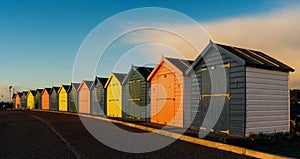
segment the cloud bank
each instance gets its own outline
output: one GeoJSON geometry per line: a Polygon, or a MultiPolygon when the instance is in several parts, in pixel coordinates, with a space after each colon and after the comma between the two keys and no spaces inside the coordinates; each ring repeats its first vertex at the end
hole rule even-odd
{"type": "Polygon", "coordinates": [[[204,27],[210,34],[215,42],[216,42],[242,47],[260,50],[296,69],[296,73],[291,73],[291,88],[300,88],[300,74],[297,73],[300,68],[300,4],[296,5],[284,7],[262,15],[257,15],[253,16],[232,18],[219,21],[215,21],[202,24],[204,27]]]}

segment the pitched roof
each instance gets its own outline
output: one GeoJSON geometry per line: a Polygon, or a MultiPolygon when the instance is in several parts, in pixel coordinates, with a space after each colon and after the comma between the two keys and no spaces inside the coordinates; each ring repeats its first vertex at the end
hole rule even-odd
{"type": "Polygon", "coordinates": [[[120,73],[111,73],[107,81],[104,86],[104,88],[108,88],[107,87],[109,84],[112,78],[114,77],[118,80],[121,85],[122,85],[123,82],[126,77],[126,74],[120,73]]]}
{"type": "Polygon", "coordinates": [[[96,81],[97,79],[102,85],[103,87],[105,85],[108,79],[109,78],[100,77],[96,77],[96,81]]]}
{"type": "Polygon", "coordinates": [[[21,97],[23,93],[21,92],[17,92],[18,96],[21,97]]]}
{"type": "Polygon", "coordinates": [[[84,80],[84,82],[87,86],[87,87],[91,89],[92,85],[93,85],[94,81],[88,81],[84,80]]]}
{"type": "Polygon", "coordinates": [[[37,92],[36,90],[30,90],[30,92],[31,92],[33,96],[35,96],[37,92]]]}
{"type": "Polygon", "coordinates": [[[275,70],[287,72],[292,72],[296,71],[292,68],[281,62],[262,52],[261,51],[253,50],[242,48],[235,47],[221,44],[216,44],[217,46],[222,48],[239,57],[244,60],[247,66],[251,66],[261,68],[272,70],[275,70]]]}
{"type": "Polygon", "coordinates": [[[124,79],[122,83],[123,85],[128,82],[134,72],[135,71],[137,71],[144,79],[148,79],[146,78],[150,75],[154,68],[147,67],[143,67],[133,66],[132,64],[132,67],[124,79]]]}
{"type": "Polygon", "coordinates": [[[181,59],[174,58],[164,57],[169,61],[180,70],[183,72],[185,72],[190,66],[193,62],[193,61],[181,59]]]}
{"type": "Polygon", "coordinates": [[[43,90],[44,89],[37,89],[36,91],[40,93],[41,94],[43,90]]]}
{"type": "Polygon", "coordinates": [[[71,87],[70,88],[74,87],[75,90],[77,90],[80,85],[80,83],[71,83],[71,87]]]}
{"type": "Polygon", "coordinates": [[[150,75],[154,68],[146,67],[137,67],[137,70],[146,80],[149,75],[150,75]]]}
{"type": "Polygon", "coordinates": [[[185,70],[186,72],[190,67],[190,65],[194,62],[192,61],[181,59],[165,57],[163,56],[159,62],[156,66],[152,71],[148,77],[147,76],[147,81],[151,80],[154,76],[156,73],[165,62],[167,62],[172,63],[170,64],[176,67],[176,69],[177,69],[182,72],[183,76],[185,74],[185,70]]]}
{"type": "Polygon", "coordinates": [[[62,86],[67,92],[69,90],[71,86],[69,85],[62,85],[62,86]]]}
{"type": "Polygon", "coordinates": [[[50,93],[51,95],[54,89],[56,93],[57,93],[60,88],[61,87],[53,86],[51,89],[50,93]]]}
{"type": "Polygon", "coordinates": [[[113,73],[113,74],[117,79],[121,84],[126,76],[126,74],[120,73],[113,73]]]}
{"type": "Polygon", "coordinates": [[[27,96],[28,92],[29,91],[23,91],[22,94],[23,95],[27,96]]]}
{"type": "Polygon", "coordinates": [[[44,88],[41,94],[45,91],[44,90],[48,92],[49,95],[50,93],[52,89],[53,88],[44,88]]]}
{"type": "Polygon", "coordinates": [[[81,87],[82,87],[83,83],[85,83],[89,89],[90,91],[93,85],[94,81],[82,80],[82,82],[81,83],[77,89],[78,92],[81,87]]]}

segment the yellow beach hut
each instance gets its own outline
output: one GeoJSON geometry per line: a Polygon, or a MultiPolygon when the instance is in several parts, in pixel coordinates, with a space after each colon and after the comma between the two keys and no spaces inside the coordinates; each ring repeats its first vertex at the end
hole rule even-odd
{"type": "Polygon", "coordinates": [[[29,92],[28,90],[27,99],[27,108],[30,109],[34,109],[35,107],[35,99],[36,91],[34,90],[30,90],[29,92]]]}
{"type": "Polygon", "coordinates": [[[110,117],[122,117],[122,87],[123,89],[122,83],[124,79],[126,76],[126,74],[118,73],[111,73],[109,78],[108,79],[106,84],[105,85],[105,89],[107,89],[107,116],[110,117]]]}
{"type": "Polygon", "coordinates": [[[68,111],[68,93],[67,93],[70,88],[70,85],[62,85],[58,91],[59,97],[59,111],[68,111]]]}

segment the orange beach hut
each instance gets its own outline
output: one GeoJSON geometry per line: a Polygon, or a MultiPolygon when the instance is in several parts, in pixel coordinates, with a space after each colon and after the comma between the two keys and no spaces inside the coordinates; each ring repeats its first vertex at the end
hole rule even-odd
{"type": "Polygon", "coordinates": [[[186,79],[184,75],[186,70],[188,69],[192,61],[183,60],[183,59],[168,58],[163,56],[160,61],[151,73],[147,79],[151,84],[151,90],[150,97],[151,95],[150,114],[150,122],[166,125],[180,127],[186,127],[190,122],[188,117],[184,117],[184,115],[189,113],[184,112],[184,104],[185,100],[184,95],[185,89],[186,89],[184,84],[186,79]]]}
{"type": "Polygon", "coordinates": [[[50,98],[49,94],[51,90],[51,88],[44,88],[41,94],[42,98],[42,109],[48,109],[46,110],[50,109],[50,98]]]}

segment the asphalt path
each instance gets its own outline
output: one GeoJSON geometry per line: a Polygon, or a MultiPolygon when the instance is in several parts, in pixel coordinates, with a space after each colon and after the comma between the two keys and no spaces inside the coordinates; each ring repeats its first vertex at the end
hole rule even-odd
{"type": "MultiPolygon", "coordinates": [[[[147,153],[127,153],[116,150],[107,146],[96,139],[88,132],[78,116],[45,112],[23,111],[0,111],[0,158],[66,158],[95,158],[106,159],[131,158],[135,159],[144,158],[155,158],[183,159],[188,158],[192,159],[197,158],[217,158],[215,159],[227,158],[234,159],[251,158],[248,157],[228,152],[218,150],[178,140],[166,147],[156,151],[147,153]]],[[[94,124],[105,126],[108,124],[107,121],[86,118],[83,120],[90,120],[94,124]]],[[[117,126],[127,131],[138,133],[145,133],[143,131],[120,125],[117,126]]],[[[163,139],[168,137],[157,135],[158,140],[163,139]]],[[[115,140],[121,140],[116,137],[115,140]]],[[[127,144],[121,142],[119,144],[127,144]]]]}

